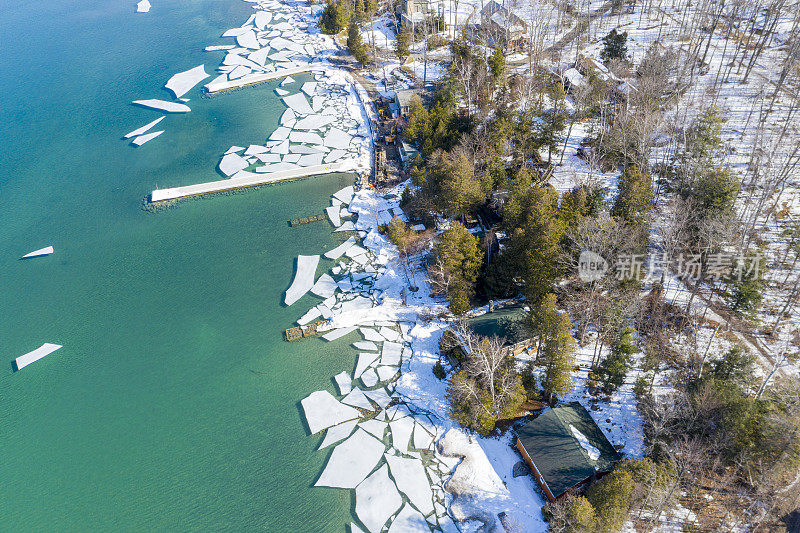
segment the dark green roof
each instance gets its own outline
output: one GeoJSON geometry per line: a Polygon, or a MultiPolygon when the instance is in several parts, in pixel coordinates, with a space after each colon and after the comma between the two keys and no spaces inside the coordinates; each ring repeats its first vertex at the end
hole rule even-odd
{"type": "Polygon", "coordinates": [[[515,332],[508,330],[509,322],[519,321],[524,319],[528,315],[523,306],[512,306],[485,313],[485,314],[468,319],[468,323],[470,327],[476,334],[488,337],[494,335],[505,338],[509,343],[513,343],[523,339],[508,338],[513,336],[515,332]]]}
{"type": "Polygon", "coordinates": [[[596,472],[611,471],[614,462],[619,460],[620,456],[585,409],[579,402],[572,402],[547,411],[517,431],[517,436],[547,484],[554,497],[558,497],[570,488],[590,477],[596,472]],[[582,445],[572,427],[584,436],[587,443],[600,451],[600,455],[596,460],[592,459],[589,453],[582,445]]]}

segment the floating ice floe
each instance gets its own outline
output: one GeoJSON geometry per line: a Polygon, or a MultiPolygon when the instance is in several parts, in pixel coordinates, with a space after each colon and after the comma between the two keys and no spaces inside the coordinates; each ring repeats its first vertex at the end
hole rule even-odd
{"type": "Polygon", "coordinates": [[[337,445],[333,451],[324,470],[314,486],[322,486],[352,489],[359,485],[380,460],[385,449],[385,445],[359,427],[353,435],[343,442],[337,445]]]}
{"type": "Polygon", "coordinates": [[[336,329],[329,332],[322,336],[323,339],[327,341],[332,341],[342,337],[354,331],[355,331],[356,327],[348,327],[336,329]]]}
{"type": "Polygon", "coordinates": [[[254,31],[248,29],[248,31],[243,32],[235,37],[237,44],[242,47],[250,49],[260,49],[260,44],[257,39],[254,31]]]}
{"type": "Polygon", "coordinates": [[[211,45],[206,47],[205,46],[204,51],[214,51],[229,50],[235,47],[233,46],[235,45],[211,45]]]}
{"type": "Polygon", "coordinates": [[[333,377],[336,383],[340,393],[341,394],[345,395],[350,393],[352,389],[352,382],[351,378],[347,372],[342,372],[333,377]]]}
{"type": "Polygon", "coordinates": [[[236,146],[234,145],[229,148],[224,154],[225,155],[232,153],[241,152],[239,151],[245,150],[245,147],[236,146]]]}
{"type": "Polygon", "coordinates": [[[352,137],[347,133],[337,128],[333,127],[325,134],[324,145],[330,148],[339,149],[345,149],[349,148],[352,137]]]}
{"type": "Polygon", "coordinates": [[[421,423],[417,422],[415,426],[414,434],[413,436],[414,448],[422,450],[430,448],[434,440],[435,436],[428,432],[428,431],[421,423]]]}
{"type": "Polygon", "coordinates": [[[407,416],[405,417],[393,420],[389,423],[391,429],[393,446],[403,453],[408,452],[408,447],[414,427],[414,421],[412,417],[407,416]]]}
{"type": "Polygon", "coordinates": [[[351,522],[350,527],[350,533],[364,533],[362,529],[358,527],[355,523],[351,522]]]}
{"type": "Polygon", "coordinates": [[[270,47],[264,47],[249,54],[248,59],[261,66],[264,66],[268,55],[270,51],[270,47]]]}
{"type": "Polygon", "coordinates": [[[333,295],[337,288],[337,284],[329,274],[323,274],[317,281],[311,289],[311,292],[323,298],[327,298],[333,295]]]}
{"type": "Polygon", "coordinates": [[[171,113],[185,113],[192,110],[187,105],[158,99],[146,99],[144,100],[137,100],[132,102],[133,104],[148,108],[157,109],[171,113]]]}
{"type": "Polygon", "coordinates": [[[301,88],[301,91],[308,95],[309,97],[313,97],[314,94],[316,90],[317,84],[317,82],[315,82],[309,81],[304,83],[301,88]]]}
{"type": "Polygon", "coordinates": [[[37,361],[42,358],[63,347],[60,345],[49,343],[45,343],[37,349],[27,353],[15,359],[15,363],[17,370],[19,370],[32,363],[37,361]]]}
{"type": "MultiPolygon", "coordinates": [[[[281,160],[280,154],[266,153],[261,153],[255,155],[262,163],[279,163],[281,160]]],[[[256,169],[257,173],[259,170],[257,167],[256,169]]]]}
{"type": "Polygon", "coordinates": [[[338,246],[324,254],[326,258],[331,259],[337,259],[343,255],[351,246],[355,245],[356,242],[354,237],[350,237],[344,242],[338,246]]]}
{"type": "Polygon", "coordinates": [[[235,152],[224,154],[219,164],[219,170],[228,177],[250,166],[247,160],[235,152]]]}
{"type": "Polygon", "coordinates": [[[301,143],[318,144],[322,144],[322,138],[318,134],[310,132],[306,132],[292,131],[289,135],[289,140],[292,142],[301,143]]]}
{"type": "MultiPolygon", "coordinates": [[[[270,135],[269,139],[272,141],[283,141],[287,139],[292,130],[288,127],[280,126],[270,135]]],[[[288,140],[285,145],[285,152],[279,152],[273,149],[272,151],[278,153],[288,153],[289,145],[288,140]]]]}
{"type": "Polygon", "coordinates": [[[325,436],[318,449],[322,449],[332,444],[334,444],[350,436],[357,424],[357,420],[351,420],[331,427],[327,429],[325,436]]]}
{"type": "Polygon", "coordinates": [[[298,160],[298,165],[305,167],[321,165],[324,155],[323,153],[316,153],[314,154],[306,154],[301,156],[298,160]]]}
{"type": "Polygon", "coordinates": [[[294,110],[290,109],[285,110],[280,119],[281,126],[292,127],[296,123],[297,117],[294,110]]]}
{"type": "Polygon", "coordinates": [[[378,376],[374,369],[370,368],[362,373],[360,377],[362,381],[367,387],[371,387],[375,386],[378,382],[378,376]]]}
{"type": "Polygon", "coordinates": [[[350,393],[349,393],[342,399],[342,403],[355,407],[367,410],[373,410],[374,408],[365,395],[361,389],[357,388],[353,388],[350,393]]]}
{"type": "Polygon", "coordinates": [[[306,98],[302,93],[298,93],[282,98],[282,99],[286,105],[297,113],[305,115],[314,113],[306,98]]]}
{"type": "Polygon", "coordinates": [[[396,367],[386,366],[378,366],[377,371],[378,377],[380,382],[388,381],[396,375],[398,371],[396,367]]]}
{"type": "Polygon", "coordinates": [[[138,136],[132,140],[131,144],[136,146],[140,146],[157,137],[164,133],[165,130],[162,130],[138,136]]]}
{"type": "Polygon", "coordinates": [[[48,246],[47,247],[39,249],[24,255],[21,259],[26,259],[43,256],[49,255],[54,253],[54,246],[48,246]]]}
{"type": "Polygon", "coordinates": [[[304,295],[313,287],[316,271],[319,261],[319,255],[305,256],[307,255],[299,255],[297,261],[297,271],[292,284],[285,294],[285,301],[286,305],[292,305],[304,295]]]}
{"type": "Polygon", "coordinates": [[[340,159],[348,152],[340,149],[335,149],[330,152],[325,156],[324,161],[325,163],[329,163],[334,162],[340,159]]]}
{"type": "Polygon", "coordinates": [[[360,377],[365,370],[377,359],[377,353],[363,352],[365,353],[359,353],[355,371],[352,377],[356,378],[360,377]]]}
{"type": "Polygon", "coordinates": [[[335,232],[354,231],[356,230],[354,223],[351,221],[345,221],[340,227],[335,230],[335,232]]]}
{"type": "Polygon", "coordinates": [[[333,197],[339,200],[345,204],[349,204],[354,196],[354,186],[348,186],[333,194],[333,197]]]}
{"type": "Polygon", "coordinates": [[[332,224],[337,227],[341,225],[341,221],[339,213],[339,208],[335,206],[330,207],[326,208],[326,212],[332,224]]]}
{"type": "Polygon", "coordinates": [[[386,452],[385,457],[392,475],[400,492],[406,495],[411,503],[425,515],[429,514],[434,511],[433,502],[433,493],[431,489],[430,482],[425,472],[425,468],[420,460],[394,456],[386,452]]]}
{"type": "Polygon", "coordinates": [[[391,403],[392,399],[387,392],[385,388],[380,388],[375,390],[369,391],[365,391],[365,395],[371,400],[377,404],[383,409],[384,409],[391,403]]]}
{"type": "Polygon", "coordinates": [[[204,69],[204,65],[199,65],[186,71],[175,74],[169,79],[165,85],[166,88],[173,92],[176,98],[180,98],[200,82],[209,77],[204,69]]]}
{"type": "Polygon", "coordinates": [[[369,341],[359,341],[352,344],[355,349],[365,351],[377,351],[378,349],[377,345],[373,342],[369,341]]]}
{"type": "Polygon", "coordinates": [[[400,333],[395,330],[384,326],[380,328],[379,333],[386,339],[390,341],[396,341],[400,339],[400,333]]]}
{"type": "Polygon", "coordinates": [[[355,258],[363,254],[367,253],[366,249],[358,245],[352,247],[346,251],[346,255],[351,258],[355,258]]]}
{"type": "Polygon", "coordinates": [[[372,533],[379,533],[387,521],[402,505],[402,499],[391,479],[389,478],[387,466],[385,464],[356,487],[356,503],[355,507],[356,513],[361,522],[372,533]]]}
{"type": "Polygon", "coordinates": [[[376,419],[371,419],[357,424],[363,429],[374,436],[378,439],[382,441],[387,427],[387,423],[376,419]]]}
{"type": "Polygon", "coordinates": [[[426,518],[407,503],[406,503],[401,510],[393,520],[388,530],[388,533],[406,533],[430,531],[426,518]]]}
{"type": "Polygon", "coordinates": [[[331,426],[355,419],[360,417],[360,413],[355,409],[349,406],[343,404],[337,400],[328,391],[315,391],[301,401],[311,435],[331,426]]]}
{"type": "Polygon", "coordinates": [[[147,13],[150,11],[151,7],[151,3],[147,0],[140,0],[137,4],[136,12],[139,13],[147,13]]]}
{"type": "Polygon", "coordinates": [[[123,138],[127,139],[129,138],[138,136],[144,134],[154,126],[163,120],[166,116],[164,115],[141,127],[132,131],[124,136],[123,138]]]}
{"type": "Polygon", "coordinates": [[[245,27],[235,27],[237,28],[232,28],[225,31],[222,35],[222,37],[235,37],[239,35],[247,32],[252,31],[251,28],[245,27]]]}
{"type": "Polygon", "coordinates": [[[300,130],[316,130],[324,127],[335,121],[335,117],[330,115],[312,114],[296,122],[293,128],[300,130]]]}
{"type": "Polygon", "coordinates": [[[279,88],[275,88],[275,93],[279,96],[285,96],[290,93],[289,92],[288,90],[282,89],[278,87],[279,88]]]}
{"type": "Polygon", "coordinates": [[[263,30],[271,21],[273,17],[271,12],[267,11],[260,10],[255,13],[254,17],[253,22],[258,29],[263,30]]]}
{"type": "Polygon", "coordinates": [[[259,145],[249,145],[245,152],[245,155],[256,155],[261,154],[265,152],[267,152],[267,148],[265,146],[259,145]]]}
{"type": "Polygon", "coordinates": [[[375,329],[362,327],[360,331],[365,340],[370,341],[377,342],[381,342],[385,340],[375,329]]]}
{"type": "Polygon", "coordinates": [[[295,83],[295,79],[290,76],[287,76],[281,83],[280,85],[283,86],[295,83]]]}
{"type": "Polygon", "coordinates": [[[401,344],[393,342],[385,342],[383,345],[381,357],[381,364],[392,366],[400,365],[403,348],[401,344]]]}

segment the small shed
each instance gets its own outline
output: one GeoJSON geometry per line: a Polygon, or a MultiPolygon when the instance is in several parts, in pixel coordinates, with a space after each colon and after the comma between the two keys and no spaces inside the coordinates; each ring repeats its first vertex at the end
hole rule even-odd
{"type": "Polygon", "coordinates": [[[404,90],[399,90],[395,92],[395,98],[394,102],[399,109],[401,115],[406,116],[410,113],[411,101],[415,95],[415,91],[410,89],[404,90]]]}
{"type": "Polygon", "coordinates": [[[554,502],[570,490],[580,487],[610,472],[616,462],[621,459],[620,455],[608,440],[583,406],[578,402],[571,402],[546,412],[524,426],[517,431],[516,445],[548,500],[554,502]]]}

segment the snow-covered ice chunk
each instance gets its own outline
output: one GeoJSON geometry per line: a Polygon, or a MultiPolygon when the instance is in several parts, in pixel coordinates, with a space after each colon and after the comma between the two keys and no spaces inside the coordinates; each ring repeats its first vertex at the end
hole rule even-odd
{"type": "Polygon", "coordinates": [[[293,109],[289,109],[285,110],[280,119],[281,126],[293,127],[291,126],[296,123],[297,117],[293,109]]]}
{"type": "Polygon", "coordinates": [[[124,136],[125,139],[138,136],[144,134],[154,126],[163,120],[166,116],[164,115],[139,128],[132,131],[124,136]]]}
{"type": "Polygon", "coordinates": [[[136,146],[140,146],[153,139],[164,133],[164,129],[159,131],[153,132],[138,136],[132,140],[132,144],[136,146]]]}
{"type": "Polygon", "coordinates": [[[249,30],[240,34],[235,37],[237,44],[242,47],[256,50],[260,48],[260,44],[257,39],[254,31],[249,30]]]}
{"type": "Polygon", "coordinates": [[[324,140],[325,146],[337,149],[345,149],[349,148],[352,137],[347,133],[333,126],[326,134],[324,140]]]}
{"type": "Polygon", "coordinates": [[[311,292],[323,298],[327,298],[333,295],[337,287],[336,283],[331,276],[327,274],[323,274],[317,281],[311,289],[311,292]]]}
{"type": "Polygon", "coordinates": [[[328,391],[315,391],[301,401],[301,402],[311,434],[315,434],[321,430],[340,423],[360,417],[360,413],[355,409],[349,406],[343,404],[337,400],[328,391]]]}
{"type": "Polygon", "coordinates": [[[214,51],[229,50],[235,47],[233,46],[235,45],[211,45],[206,47],[205,46],[204,51],[214,51]]]}
{"type": "Polygon", "coordinates": [[[306,154],[301,156],[298,161],[298,165],[306,167],[310,166],[314,166],[321,165],[324,155],[323,153],[317,153],[315,154],[306,154]]]}
{"type": "Polygon", "coordinates": [[[302,326],[307,324],[321,315],[321,311],[316,306],[307,312],[296,321],[298,325],[302,326]]]}
{"type": "Polygon", "coordinates": [[[149,108],[161,110],[170,113],[185,113],[191,111],[191,110],[188,106],[184,104],[157,99],[146,99],[144,100],[136,100],[132,102],[133,104],[149,108]]]}
{"type": "Polygon", "coordinates": [[[431,489],[430,482],[425,472],[425,468],[420,460],[400,457],[386,453],[385,455],[389,468],[399,490],[408,497],[409,501],[418,509],[426,515],[434,511],[433,502],[433,493],[431,489]]]}
{"type": "Polygon", "coordinates": [[[368,341],[359,341],[352,344],[355,349],[365,351],[377,351],[378,347],[374,342],[368,341]]]}
{"type": "Polygon", "coordinates": [[[408,451],[408,447],[414,426],[414,421],[412,417],[404,417],[398,419],[392,420],[390,424],[393,446],[400,451],[404,453],[408,451]]]}
{"type": "MultiPolygon", "coordinates": [[[[291,132],[291,128],[280,126],[270,135],[269,140],[275,141],[276,140],[286,140],[291,132]]],[[[286,153],[288,153],[288,148],[289,146],[287,141],[286,148],[286,153]]]]}
{"type": "Polygon", "coordinates": [[[398,371],[396,367],[388,366],[378,366],[377,371],[378,377],[381,382],[390,380],[392,378],[396,375],[398,371]]]}
{"type": "Polygon", "coordinates": [[[377,404],[383,409],[384,409],[388,406],[392,399],[387,392],[385,388],[381,388],[371,391],[365,391],[365,395],[371,400],[377,404]]]}
{"type": "Polygon", "coordinates": [[[362,529],[358,527],[355,523],[351,522],[350,525],[350,533],[364,533],[362,529]]]}
{"type": "Polygon", "coordinates": [[[232,28],[225,31],[222,35],[222,37],[235,37],[239,35],[247,32],[252,31],[251,28],[243,27],[235,27],[237,28],[232,28]]]}
{"type": "Polygon", "coordinates": [[[322,486],[344,488],[356,488],[373,469],[381,458],[385,449],[385,445],[359,427],[353,435],[338,445],[334,449],[326,466],[314,486],[322,486]]]}
{"type": "Polygon", "coordinates": [[[382,365],[396,366],[400,364],[403,346],[401,344],[393,342],[385,342],[382,349],[381,362],[382,365]]]}
{"type": "Polygon", "coordinates": [[[21,259],[25,259],[49,255],[54,253],[54,246],[47,246],[47,247],[39,249],[29,253],[25,254],[21,259]]]}
{"type": "Polygon", "coordinates": [[[360,427],[380,440],[383,440],[385,432],[388,426],[386,422],[375,419],[371,419],[366,421],[358,423],[359,427],[360,427]]]}
{"type": "Polygon", "coordinates": [[[318,449],[322,449],[332,444],[334,444],[350,436],[358,422],[357,420],[351,420],[331,427],[327,429],[325,436],[318,449]]]}
{"type": "Polygon", "coordinates": [[[357,388],[353,388],[350,393],[349,393],[342,399],[342,403],[367,410],[373,410],[374,408],[365,395],[361,389],[357,388]]]}
{"type": "Polygon", "coordinates": [[[360,377],[365,370],[377,359],[377,353],[363,352],[365,353],[359,353],[357,362],[353,377],[356,378],[360,377]]]}
{"type": "Polygon", "coordinates": [[[406,503],[401,510],[393,520],[388,530],[388,533],[402,533],[423,532],[431,530],[426,521],[425,517],[407,503],[406,503]]]}
{"type": "Polygon", "coordinates": [[[298,93],[282,98],[283,102],[297,113],[305,115],[314,113],[306,98],[302,93],[298,93]]]}
{"type": "Polygon", "coordinates": [[[283,86],[291,84],[295,82],[295,79],[290,76],[287,76],[281,83],[280,85],[283,86]]]}
{"type": "Polygon", "coordinates": [[[354,192],[354,186],[347,186],[333,194],[333,197],[339,200],[345,204],[349,204],[353,198],[354,192]]]}
{"type": "Polygon", "coordinates": [[[151,3],[147,0],[140,0],[137,4],[136,12],[139,13],[147,13],[150,11],[151,7],[151,3]]]}
{"type": "Polygon", "coordinates": [[[322,128],[334,121],[335,117],[330,115],[312,114],[300,120],[295,124],[294,128],[300,130],[314,130],[322,128]]]}
{"type": "Polygon", "coordinates": [[[371,387],[375,386],[378,382],[378,378],[377,374],[374,369],[370,368],[362,373],[360,377],[362,381],[367,387],[371,387]]]}
{"type": "Polygon", "coordinates": [[[355,237],[350,237],[344,242],[338,246],[324,254],[326,258],[333,259],[337,259],[347,251],[351,246],[355,245],[355,237]]]}
{"type": "Polygon", "coordinates": [[[301,88],[301,91],[305,93],[310,97],[312,97],[315,93],[317,86],[317,82],[310,81],[304,83],[301,88]]]}
{"type": "Polygon", "coordinates": [[[180,98],[200,82],[209,77],[204,69],[204,65],[199,65],[191,69],[175,74],[169,79],[165,85],[166,88],[173,92],[176,98],[180,98]]]}
{"type": "Polygon", "coordinates": [[[302,143],[317,144],[322,144],[322,139],[318,134],[310,132],[297,132],[293,131],[293,132],[289,134],[289,140],[292,142],[302,143]]]}
{"type": "Polygon", "coordinates": [[[275,88],[275,91],[278,96],[285,96],[290,93],[289,92],[289,91],[288,91],[279,87],[275,88]]]}
{"type": "Polygon", "coordinates": [[[292,305],[304,295],[313,287],[316,271],[319,261],[319,255],[305,256],[307,255],[299,255],[297,261],[297,272],[292,284],[285,294],[285,301],[286,305],[292,305]]]}
{"type": "Polygon", "coordinates": [[[326,212],[332,224],[337,227],[341,225],[341,222],[339,214],[339,208],[335,206],[331,206],[326,208],[326,212]]]}
{"type": "Polygon", "coordinates": [[[395,330],[388,327],[382,326],[379,331],[381,335],[385,338],[390,341],[396,341],[400,339],[400,333],[395,330]]]}
{"type": "Polygon", "coordinates": [[[258,29],[262,30],[271,22],[272,18],[272,13],[269,11],[260,10],[255,13],[253,21],[255,25],[258,29]]]}
{"type": "Polygon", "coordinates": [[[247,160],[235,152],[231,152],[223,156],[219,164],[219,168],[222,173],[228,176],[232,175],[239,171],[244,169],[250,166],[247,160]]]}
{"type": "Polygon", "coordinates": [[[337,149],[333,150],[325,156],[324,161],[325,163],[329,163],[334,162],[340,159],[347,153],[343,150],[337,149]]]}
{"type": "Polygon", "coordinates": [[[370,341],[377,342],[381,342],[385,340],[375,329],[369,328],[361,327],[363,328],[359,328],[361,333],[365,340],[370,341]]]}
{"type": "Polygon", "coordinates": [[[261,66],[264,66],[268,55],[270,51],[270,47],[265,47],[257,50],[253,52],[248,55],[248,59],[261,66]]]}
{"type": "Polygon", "coordinates": [[[388,468],[385,464],[356,487],[356,515],[371,533],[379,533],[387,521],[397,510],[402,504],[402,499],[395,486],[388,474],[388,468]]]}
{"type": "Polygon", "coordinates": [[[335,230],[335,232],[354,231],[357,229],[352,221],[347,221],[340,226],[340,227],[335,230]]]}
{"type": "Polygon", "coordinates": [[[333,377],[336,383],[340,393],[344,395],[349,394],[352,389],[352,383],[351,378],[347,372],[342,372],[333,377]]]}
{"type": "Polygon", "coordinates": [[[422,450],[429,449],[431,446],[435,437],[425,429],[423,425],[418,422],[415,426],[414,434],[413,436],[414,448],[422,450]]]}
{"type": "Polygon", "coordinates": [[[351,327],[348,327],[336,329],[329,332],[322,336],[323,339],[327,341],[332,341],[342,337],[354,331],[355,331],[356,327],[355,326],[351,327]]]}
{"type": "Polygon", "coordinates": [[[51,343],[45,343],[34,350],[16,358],[15,360],[15,364],[18,371],[26,366],[35,362],[63,347],[64,346],[51,343]]]}

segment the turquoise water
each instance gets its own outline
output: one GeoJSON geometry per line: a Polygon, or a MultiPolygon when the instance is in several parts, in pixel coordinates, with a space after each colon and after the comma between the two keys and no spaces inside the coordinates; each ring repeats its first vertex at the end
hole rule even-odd
{"type": "Polygon", "coordinates": [[[58,0],[19,3],[0,0],[0,22],[3,26],[0,89],[0,450],[0,529],[18,531],[109,530],[202,530],[343,531],[350,514],[350,492],[311,488],[328,454],[313,452],[321,439],[308,437],[297,402],[319,387],[333,390],[331,376],[351,366],[354,356],[344,340],[329,344],[314,340],[290,344],[282,341],[282,331],[314,301],[308,296],[290,308],[281,307],[281,296],[291,280],[295,254],[319,253],[335,245],[327,223],[288,228],[288,218],[320,212],[332,192],[352,182],[352,176],[336,175],[185,202],[154,214],[140,208],[150,189],[216,179],[215,165],[228,146],[264,142],[283,109],[268,84],[214,98],[200,98],[197,89],[188,94],[192,113],[168,116],[158,127],[167,133],[136,150],[119,137],[157,117],[158,113],[128,105],[134,99],[168,97],[160,87],[173,73],[204,63],[210,73],[222,56],[201,51],[225,29],[242,23],[250,13],[249,5],[235,0],[155,1],[149,15],[133,14],[135,0],[95,3],[58,0]],[[64,348],[19,372],[12,372],[12,359],[46,342],[64,344],[64,348]],[[55,255],[21,262],[20,255],[52,243],[55,255]]]}

